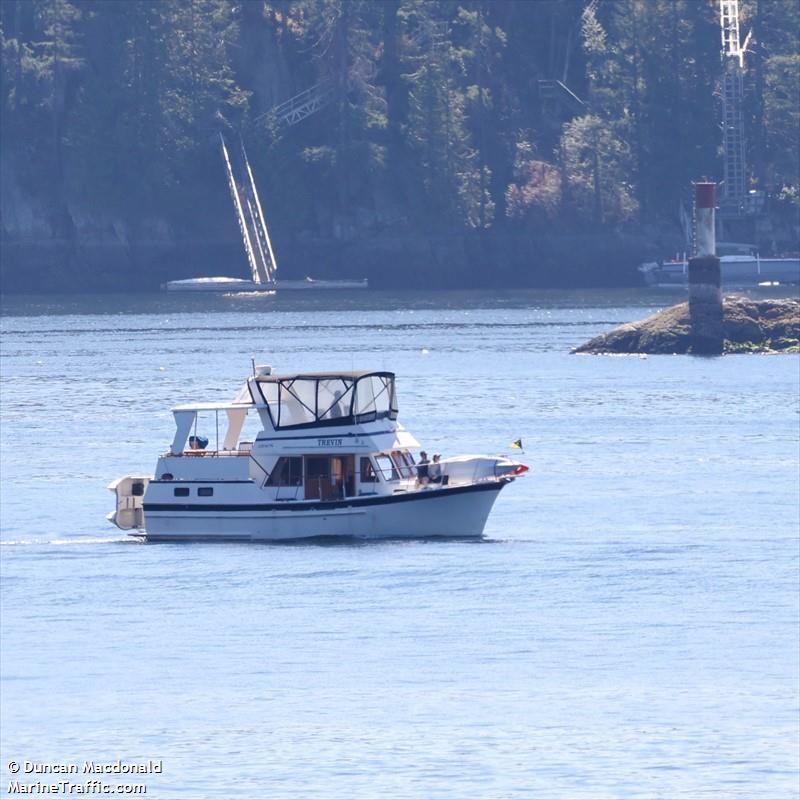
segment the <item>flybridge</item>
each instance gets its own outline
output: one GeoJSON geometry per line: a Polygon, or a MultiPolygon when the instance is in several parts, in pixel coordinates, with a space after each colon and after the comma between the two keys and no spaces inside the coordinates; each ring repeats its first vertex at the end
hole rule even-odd
{"type": "Polygon", "coordinates": [[[258,405],[262,403],[267,407],[274,430],[327,426],[357,425],[382,419],[396,420],[398,414],[394,372],[340,372],[335,374],[321,373],[304,373],[286,376],[276,375],[259,375],[250,381],[252,397],[258,405]]]}

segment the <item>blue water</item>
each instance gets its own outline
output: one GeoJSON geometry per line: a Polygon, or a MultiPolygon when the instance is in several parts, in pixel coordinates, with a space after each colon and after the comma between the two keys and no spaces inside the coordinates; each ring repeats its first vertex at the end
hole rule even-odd
{"type": "Polygon", "coordinates": [[[2,649],[0,794],[12,778],[7,763],[163,760],[163,774],[143,776],[150,798],[796,798],[800,792],[800,490],[798,466],[800,357],[572,357],[567,350],[618,323],[643,317],[674,298],[634,292],[530,293],[363,294],[290,298],[139,297],[5,298],[2,327],[2,649]],[[337,545],[143,545],[123,535],[104,520],[114,498],[104,487],[117,476],[151,468],[172,437],[170,407],[183,401],[232,399],[253,357],[282,370],[386,368],[397,372],[401,420],[431,452],[500,452],[521,436],[532,472],[502,492],[481,542],[399,542],[337,545]]]}

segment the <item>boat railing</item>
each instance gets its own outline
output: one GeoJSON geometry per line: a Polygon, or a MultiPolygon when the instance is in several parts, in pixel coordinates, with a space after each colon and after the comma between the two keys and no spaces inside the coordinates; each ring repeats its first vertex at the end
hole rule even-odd
{"type": "Polygon", "coordinates": [[[205,458],[228,457],[249,457],[251,453],[249,447],[244,449],[240,448],[234,449],[211,450],[207,449],[187,449],[179,453],[175,453],[168,451],[162,454],[162,457],[196,457],[205,458]]]}
{"type": "MultiPolygon", "coordinates": [[[[469,471],[460,469],[453,475],[448,474],[446,462],[442,464],[443,468],[440,476],[426,480],[419,480],[417,473],[417,465],[394,468],[379,468],[374,470],[381,480],[373,483],[361,479],[356,492],[355,475],[343,479],[341,474],[328,473],[305,476],[305,480],[292,485],[276,485],[276,501],[283,501],[303,499],[308,500],[334,500],[379,493],[378,487],[382,483],[391,487],[393,493],[409,492],[427,489],[471,485],[498,480],[500,476],[496,474],[480,474],[480,465],[477,461],[469,471]]],[[[254,457],[252,460],[260,471],[262,479],[261,484],[266,489],[269,473],[254,457]]]]}
{"type": "Polygon", "coordinates": [[[304,499],[300,495],[303,488],[302,482],[292,486],[276,486],[276,495],[275,500],[279,502],[282,501],[291,501],[300,499],[304,499]]]}
{"type": "Polygon", "coordinates": [[[428,479],[419,480],[418,471],[419,464],[406,466],[399,466],[392,468],[378,468],[374,470],[385,483],[393,485],[395,492],[402,491],[412,491],[420,489],[462,486],[496,480],[498,476],[492,475],[481,475],[478,461],[474,464],[471,471],[459,470],[452,475],[448,473],[447,463],[443,461],[440,475],[434,477],[430,475],[433,462],[428,463],[428,479]]]}
{"type": "Polygon", "coordinates": [[[385,483],[393,483],[411,480],[416,480],[417,476],[416,466],[408,465],[404,465],[390,468],[376,467],[372,466],[374,471],[385,483]]]}

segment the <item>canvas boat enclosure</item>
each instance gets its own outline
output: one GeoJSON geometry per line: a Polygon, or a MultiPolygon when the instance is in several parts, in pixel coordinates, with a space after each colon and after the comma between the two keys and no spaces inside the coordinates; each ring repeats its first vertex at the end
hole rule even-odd
{"type": "Polygon", "coordinates": [[[380,372],[305,373],[288,376],[260,375],[249,381],[251,396],[255,404],[266,411],[270,428],[276,431],[283,431],[310,428],[361,425],[383,419],[396,420],[398,413],[394,373],[380,372]]]}

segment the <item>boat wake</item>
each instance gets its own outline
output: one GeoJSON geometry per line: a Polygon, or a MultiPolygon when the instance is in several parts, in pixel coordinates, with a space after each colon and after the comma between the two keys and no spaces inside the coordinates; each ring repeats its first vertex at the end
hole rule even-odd
{"type": "Polygon", "coordinates": [[[139,544],[140,540],[134,537],[128,536],[117,536],[115,537],[69,538],[47,539],[0,540],[0,547],[35,546],[64,546],[87,545],[110,544],[139,544]]]}
{"type": "Polygon", "coordinates": [[[232,291],[223,293],[223,297],[239,299],[257,299],[276,295],[276,290],[256,290],[254,291],[232,291]]]}

